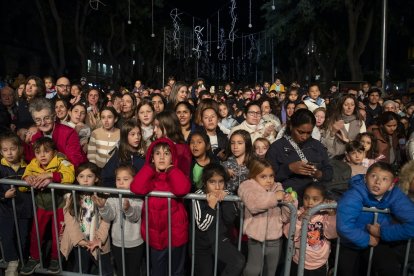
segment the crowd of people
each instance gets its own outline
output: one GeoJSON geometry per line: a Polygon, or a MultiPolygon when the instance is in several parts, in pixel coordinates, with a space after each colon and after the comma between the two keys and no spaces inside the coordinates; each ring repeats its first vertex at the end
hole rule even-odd
{"type": "Polygon", "coordinates": [[[74,272],[91,273],[100,262],[103,275],[139,275],[145,258],[145,243],[151,249],[145,260],[150,263],[152,275],[186,275],[190,258],[191,223],[195,223],[194,258],[195,275],[213,275],[214,259],[218,258],[220,275],[259,275],[263,268],[265,275],[275,275],[281,263],[282,250],[291,222],[296,225],[291,275],[297,275],[302,221],[311,208],[323,203],[338,202],[338,210],[324,210],[312,216],[307,227],[305,275],[327,275],[331,267],[331,240],[340,237],[338,275],[366,275],[369,248],[375,247],[372,270],[379,275],[400,275],[402,267],[401,252],[405,241],[414,237],[414,103],[406,96],[392,95],[365,82],[359,87],[340,92],[334,84],[323,94],[316,82],[303,89],[297,82],[285,87],[280,80],[242,87],[229,83],[217,89],[199,78],[190,86],[171,77],[162,89],[146,88],[139,79],[131,90],[105,91],[89,86],[83,77],[80,84],[72,84],[66,76],[60,78],[29,76],[13,87],[7,86],[0,89],[0,148],[1,152],[0,177],[22,179],[35,191],[35,211],[32,206],[31,188],[0,185],[0,236],[4,251],[3,259],[7,262],[6,276],[31,275],[39,268],[43,244],[50,234],[51,245],[45,253],[48,273],[60,273],[59,254],[65,258],[67,269],[74,272]],[[121,203],[116,195],[83,192],[71,193],[57,192],[53,194],[47,188],[50,183],[73,184],[126,189],[139,196],[124,197],[121,203]],[[170,202],[165,198],[150,197],[145,205],[141,197],[153,191],[167,191],[178,197],[170,202]],[[391,214],[379,214],[375,222],[373,214],[362,212],[363,206],[390,210],[391,214]],[[196,200],[191,206],[179,198],[189,193],[205,195],[205,200],[196,200]],[[19,252],[13,213],[13,205],[16,209],[23,257],[19,252]],[[290,221],[290,209],[281,202],[294,204],[298,209],[298,221],[290,221]],[[244,206],[224,199],[229,195],[238,195],[244,206]],[[243,250],[237,250],[236,240],[239,232],[243,233],[243,250]],[[245,208],[243,225],[238,224],[241,208],[245,208]]]}

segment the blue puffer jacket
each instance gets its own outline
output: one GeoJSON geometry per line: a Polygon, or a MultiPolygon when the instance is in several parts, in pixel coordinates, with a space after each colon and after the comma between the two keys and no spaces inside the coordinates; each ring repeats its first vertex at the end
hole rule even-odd
{"type": "Polygon", "coordinates": [[[357,175],[350,179],[350,189],[342,197],[338,203],[337,216],[337,231],[341,238],[341,243],[349,247],[359,249],[363,249],[369,247],[369,234],[367,230],[367,224],[372,224],[374,220],[374,213],[361,211],[363,207],[375,207],[379,209],[383,209],[388,208],[392,214],[379,214],[377,222],[380,224],[381,240],[385,242],[406,240],[414,237],[414,203],[397,187],[395,187],[384,195],[381,200],[377,200],[374,196],[370,194],[366,186],[364,175],[357,175]]]}

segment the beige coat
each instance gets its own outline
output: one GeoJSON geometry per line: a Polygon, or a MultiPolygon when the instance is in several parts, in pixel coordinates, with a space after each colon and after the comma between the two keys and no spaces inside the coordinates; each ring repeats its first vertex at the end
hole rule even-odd
{"type": "Polygon", "coordinates": [[[256,240],[262,242],[265,240],[275,240],[280,238],[283,234],[283,223],[288,222],[290,213],[289,209],[286,207],[278,207],[274,195],[276,191],[283,190],[282,184],[278,182],[274,183],[272,187],[267,191],[258,183],[252,178],[241,183],[238,190],[238,194],[245,205],[245,219],[243,227],[243,231],[248,237],[256,240]]]}
{"type": "MultiPolygon", "coordinates": [[[[73,197],[69,197],[66,201],[66,205],[63,210],[64,212],[64,221],[63,232],[60,243],[60,250],[67,260],[69,255],[73,248],[77,246],[80,241],[84,240],[85,236],[81,231],[79,222],[72,216],[70,214],[67,208],[68,208],[69,204],[73,197]]],[[[98,227],[95,233],[95,237],[102,241],[102,245],[101,254],[105,254],[110,252],[110,243],[109,234],[110,224],[101,219],[99,215],[98,222],[98,227]]],[[[92,254],[97,260],[97,249],[92,254]]],[[[98,214],[100,212],[95,212],[98,214]]]]}

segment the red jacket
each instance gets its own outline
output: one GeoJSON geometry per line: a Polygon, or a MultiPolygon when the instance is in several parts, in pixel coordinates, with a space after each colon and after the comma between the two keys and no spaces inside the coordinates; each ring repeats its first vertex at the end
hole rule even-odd
{"type": "MultiPolygon", "coordinates": [[[[131,191],[136,194],[145,195],[153,191],[165,191],[170,192],[177,196],[185,196],[190,190],[191,184],[189,178],[177,167],[178,163],[178,157],[174,143],[169,138],[162,138],[153,142],[148,149],[146,157],[146,163],[136,175],[130,187],[131,191]],[[172,156],[172,162],[174,167],[167,172],[156,172],[152,164],[152,154],[154,146],[162,142],[168,143],[172,156]]],[[[143,239],[148,242],[151,247],[160,250],[168,249],[168,202],[167,198],[148,197],[148,220],[149,242],[146,235],[146,225],[145,206],[142,211],[141,230],[143,239]]],[[[171,243],[173,247],[178,247],[184,245],[188,240],[188,219],[186,210],[181,200],[177,199],[171,199],[171,243]]]]}
{"type": "Polygon", "coordinates": [[[175,145],[177,154],[177,158],[179,159],[178,167],[186,176],[190,176],[191,167],[192,161],[192,154],[189,145],[187,144],[176,143],[175,145]]]}
{"type": "MultiPolygon", "coordinates": [[[[62,124],[55,122],[54,129],[52,134],[52,138],[56,145],[58,151],[64,154],[67,158],[74,166],[76,168],[81,164],[88,161],[85,154],[81,148],[80,143],[79,137],[75,130],[69,127],[62,124]]],[[[38,131],[37,133],[33,135],[31,144],[25,144],[25,156],[28,163],[35,157],[32,146],[35,141],[43,136],[42,132],[38,131]]]]}

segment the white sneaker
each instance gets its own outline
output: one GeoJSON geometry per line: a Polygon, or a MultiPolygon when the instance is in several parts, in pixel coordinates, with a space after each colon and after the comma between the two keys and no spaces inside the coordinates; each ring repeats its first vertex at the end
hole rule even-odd
{"type": "Polygon", "coordinates": [[[5,271],[5,276],[18,276],[18,272],[17,269],[19,265],[19,263],[16,259],[16,261],[12,261],[8,262],[8,265],[6,270],[5,271]]]}

